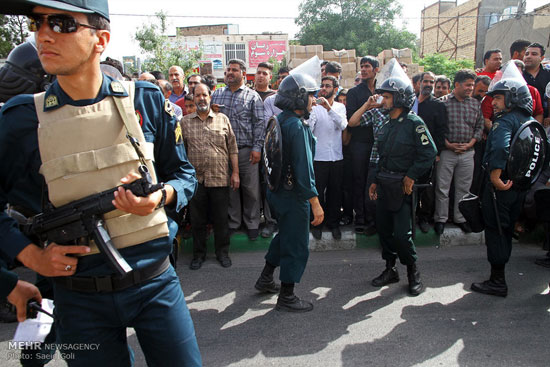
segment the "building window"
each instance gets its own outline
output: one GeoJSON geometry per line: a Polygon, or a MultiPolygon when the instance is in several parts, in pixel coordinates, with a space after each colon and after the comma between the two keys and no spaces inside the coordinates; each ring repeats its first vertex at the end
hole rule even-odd
{"type": "Polygon", "coordinates": [[[240,43],[234,44],[226,43],[225,46],[225,55],[226,61],[228,61],[232,59],[239,59],[243,61],[244,62],[246,62],[246,48],[244,43],[240,43]]]}

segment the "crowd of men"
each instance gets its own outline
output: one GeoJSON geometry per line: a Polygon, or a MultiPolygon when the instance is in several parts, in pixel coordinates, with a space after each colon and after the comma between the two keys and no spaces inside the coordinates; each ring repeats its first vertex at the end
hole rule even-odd
{"type": "MultiPolygon", "coordinates": [[[[435,233],[442,235],[448,222],[453,222],[466,233],[473,231],[457,205],[465,193],[485,191],[483,201],[490,201],[488,190],[496,189],[501,204],[494,213],[485,203],[486,236],[491,273],[490,280],[472,284],[473,291],[500,296],[507,296],[504,268],[510,256],[512,232],[524,230],[536,222],[527,209],[519,226],[513,227],[524,197],[536,208],[537,190],[550,186],[549,167],[529,193],[530,184],[514,190],[510,177],[503,173],[512,136],[532,117],[537,127],[550,125],[550,70],[543,68],[544,46],[520,39],[510,46],[511,70],[519,76],[506,80],[502,71],[502,50],[486,51],[483,70],[460,70],[451,76],[437,76],[428,70],[408,79],[399,63],[379,86],[376,79],[381,66],[375,57],[362,57],[356,86],[347,91],[340,86],[342,67],[338,62],[321,62],[320,86],[308,75],[281,68],[273,84],[273,64],[259,63],[252,86],[247,85],[246,63],[237,59],[227,61],[223,87],[218,88],[212,75],[187,75],[178,64],[169,68],[167,80],[158,70],[137,75],[137,83],[126,83],[120,63],[111,59],[99,61],[110,39],[108,1],[83,2],[75,0],[27,0],[14,5],[14,14],[27,14],[35,44],[20,47],[0,72],[1,97],[12,94],[0,111],[0,171],[0,206],[9,208],[1,213],[0,294],[17,307],[19,321],[25,319],[28,300],[40,301],[50,290],[23,282],[5,267],[18,261],[46,279],[55,300],[55,324],[48,338],[61,341],[60,348],[95,341],[100,351],[79,350],[70,365],[131,364],[134,357],[125,337],[127,327],[134,327],[148,363],[155,365],[202,365],[191,317],[177,276],[169,261],[178,227],[183,227],[182,209],[187,205],[193,240],[192,270],[200,269],[205,259],[209,223],[213,227],[216,257],[222,267],[231,267],[230,236],[242,229],[251,241],[278,233],[272,240],[264,268],[254,288],[262,292],[280,293],[275,309],[290,312],[311,312],[313,304],[293,294],[307,264],[309,235],[321,240],[325,226],[336,242],[342,238],[341,226],[353,223],[356,233],[379,234],[386,269],[370,283],[377,287],[400,281],[395,261],[406,265],[410,296],[423,292],[411,230],[411,211],[418,205],[419,228],[426,233],[433,222],[435,233]],[[72,207],[71,228],[79,233],[68,241],[55,243],[49,231],[45,248],[20,218],[44,211],[50,214],[90,196],[107,209],[84,220],[83,208],[72,207]],[[272,190],[261,166],[266,129],[273,116],[279,116],[284,139],[282,188],[272,190]],[[109,262],[98,254],[110,246],[114,259],[109,262]],[[148,190],[140,191],[129,183],[139,179],[148,190]],[[281,267],[280,286],[273,279],[274,268],[281,267]],[[493,186],[483,185],[486,165],[493,186]],[[40,68],[38,80],[31,75],[29,65],[40,68]],[[410,196],[417,190],[418,204],[410,196]]],[[[536,264],[550,267],[550,253],[536,264]]]]}
{"type": "MultiPolygon", "coordinates": [[[[167,81],[160,72],[144,73],[138,76],[159,86],[182,123],[184,139],[189,156],[199,155],[203,163],[191,161],[195,168],[200,167],[199,183],[206,188],[224,188],[222,198],[201,202],[208,209],[189,208],[194,242],[194,254],[190,267],[198,270],[205,258],[206,224],[211,223],[214,229],[217,258],[223,266],[231,266],[228,254],[230,236],[241,229],[253,242],[259,235],[268,239],[278,228],[265,196],[266,188],[260,161],[265,130],[269,118],[282,112],[274,105],[278,85],[291,72],[289,67],[281,67],[274,78],[272,64],[264,62],[258,65],[253,84],[246,84],[246,65],[237,59],[228,61],[224,79],[225,87],[216,89],[216,79],[211,75],[189,74],[186,79],[181,68],[175,65],[170,68],[167,81]],[[185,127],[189,120],[197,117],[199,104],[193,89],[199,84],[205,84],[213,111],[222,113],[229,122],[223,132],[209,128],[208,143],[204,141],[205,136],[195,137],[185,127]],[[204,174],[224,178],[214,184],[200,177],[204,174]],[[215,152],[210,156],[204,154],[204,149],[209,144],[215,152]],[[219,212],[227,213],[227,221],[220,221],[219,212]],[[200,221],[193,212],[202,211],[200,221]],[[224,151],[223,160],[215,156],[224,151]],[[237,145],[237,163],[233,160],[237,145]]],[[[454,75],[437,75],[427,70],[411,77],[416,99],[412,109],[426,124],[437,148],[436,164],[421,180],[427,187],[418,190],[417,224],[424,234],[433,227],[436,234],[442,235],[448,222],[452,222],[468,234],[472,230],[458,208],[459,201],[467,192],[479,193],[483,182],[482,161],[486,139],[495,117],[490,97],[485,95],[502,65],[502,50],[488,50],[484,56],[484,68],[476,70],[461,70],[454,75]]],[[[352,225],[355,231],[369,236],[376,233],[376,203],[368,197],[368,188],[374,177],[371,156],[376,138],[373,125],[347,124],[359,109],[364,114],[366,101],[375,93],[376,77],[381,68],[376,57],[366,56],[361,59],[355,87],[348,90],[340,86],[342,67],[338,62],[323,61],[320,66],[322,78],[317,101],[308,120],[309,126],[317,140],[314,159],[316,185],[325,215],[324,223],[311,228],[312,237],[321,240],[323,229],[329,229],[334,240],[341,240],[341,226],[352,225]]],[[[518,39],[511,46],[510,55],[525,78],[534,101],[533,117],[546,127],[550,126],[549,99],[546,89],[550,79],[550,70],[543,65],[545,50],[542,45],[518,39]]],[[[524,214],[516,227],[519,232],[534,228],[535,223],[524,214]]]]}

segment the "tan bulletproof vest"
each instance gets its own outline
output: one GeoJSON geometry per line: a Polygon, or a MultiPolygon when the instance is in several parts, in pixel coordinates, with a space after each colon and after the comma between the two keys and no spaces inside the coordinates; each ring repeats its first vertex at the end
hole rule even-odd
{"type": "MultiPolygon", "coordinates": [[[[40,172],[45,178],[48,188],[49,199],[53,205],[57,207],[81,198],[110,189],[121,184],[120,179],[132,172],[138,174],[139,160],[138,155],[126,136],[127,131],[138,140],[153,180],[157,182],[155,171],[153,165],[153,144],[146,142],[141,128],[137,119],[133,102],[135,89],[134,83],[122,82],[129,95],[125,97],[108,96],[98,103],[82,107],[67,105],[44,113],[44,93],[35,94],[34,99],[39,122],[38,133],[39,150],[42,162],[40,172]],[[122,113],[126,114],[126,127],[123,119],[122,113]]],[[[166,212],[162,208],[145,217],[114,210],[104,215],[105,224],[116,248],[122,248],[140,244],[147,241],[167,236],[168,232],[166,212]]],[[[97,247],[92,243],[92,253],[98,253],[97,247]]]]}

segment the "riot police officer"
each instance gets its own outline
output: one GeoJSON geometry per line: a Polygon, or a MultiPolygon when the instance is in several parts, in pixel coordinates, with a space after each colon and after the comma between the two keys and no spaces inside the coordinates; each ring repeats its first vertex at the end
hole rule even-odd
{"type": "Polygon", "coordinates": [[[403,74],[391,75],[375,92],[383,96],[382,107],[389,114],[390,120],[381,129],[377,138],[378,151],[380,156],[376,169],[376,178],[369,188],[370,200],[377,200],[376,224],[382,248],[382,257],[386,262],[386,268],[381,275],[372,280],[371,285],[378,287],[399,281],[398,271],[395,266],[397,257],[407,268],[410,295],[416,296],[424,290],[416,264],[417,257],[412,237],[412,204],[412,192],[414,183],[432,167],[437,151],[432,138],[424,122],[416,114],[409,112],[414,103],[415,95],[410,80],[403,74]]]}
{"type": "MultiPolygon", "coordinates": [[[[254,287],[261,292],[277,293],[280,287],[273,281],[273,273],[276,267],[280,265],[280,275],[281,285],[279,295],[275,309],[280,311],[295,312],[305,312],[313,310],[313,303],[299,299],[294,293],[294,284],[300,281],[308,260],[309,226],[310,206],[314,216],[313,225],[318,225],[323,222],[324,214],[318,199],[313,168],[313,156],[315,149],[315,140],[309,127],[305,121],[311,112],[315,92],[319,89],[318,84],[309,75],[296,73],[284,79],[280,85],[274,104],[283,111],[277,117],[282,140],[282,177],[266,177],[271,189],[267,189],[267,198],[278,221],[279,231],[272,241],[265,257],[266,264],[254,287]],[[277,185],[281,178],[285,181],[277,185]]],[[[265,154],[270,155],[270,139],[268,136],[264,149],[265,154]]]]}
{"type": "Polygon", "coordinates": [[[496,119],[488,136],[483,162],[491,183],[485,186],[482,201],[482,211],[485,224],[485,238],[488,260],[491,265],[490,278],[483,282],[471,284],[471,291],[503,297],[507,296],[507,285],[505,279],[505,265],[510,257],[514,227],[527,191],[539,172],[544,160],[543,154],[546,147],[544,131],[536,121],[532,124],[524,124],[531,119],[533,104],[531,95],[525,82],[518,71],[516,78],[505,78],[506,70],[501,80],[493,85],[487,94],[493,98],[492,106],[496,113],[496,119]],[[517,133],[521,129],[529,129],[525,135],[517,133]],[[516,135],[526,136],[527,138],[514,139],[516,135]],[[533,156],[534,149],[540,150],[533,156]],[[534,163],[533,169],[528,167],[534,163]],[[537,140],[540,145],[536,148],[537,140]]]}
{"type": "Polygon", "coordinates": [[[51,84],[53,77],[45,72],[39,60],[34,39],[32,39],[14,48],[9,54],[5,65],[0,68],[0,103],[5,102],[12,97],[24,93],[36,93],[44,91],[51,84]]]}

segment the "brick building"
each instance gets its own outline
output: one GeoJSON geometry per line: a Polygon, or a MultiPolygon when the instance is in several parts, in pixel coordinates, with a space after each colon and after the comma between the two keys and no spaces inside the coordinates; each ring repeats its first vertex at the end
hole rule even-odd
{"type": "Polygon", "coordinates": [[[518,6],[518,0],[471,0],[457,6],[457,0],[440,0],[422,10],[420,56],[437,53],[448,55],[452,59],[472,59],[476,61],[476,67],[481,67],[483,63],[483,55],[485,51],[485,35],[491,24],[492,17],[496,14],[501,14],[508,8],[518,6]]]}

